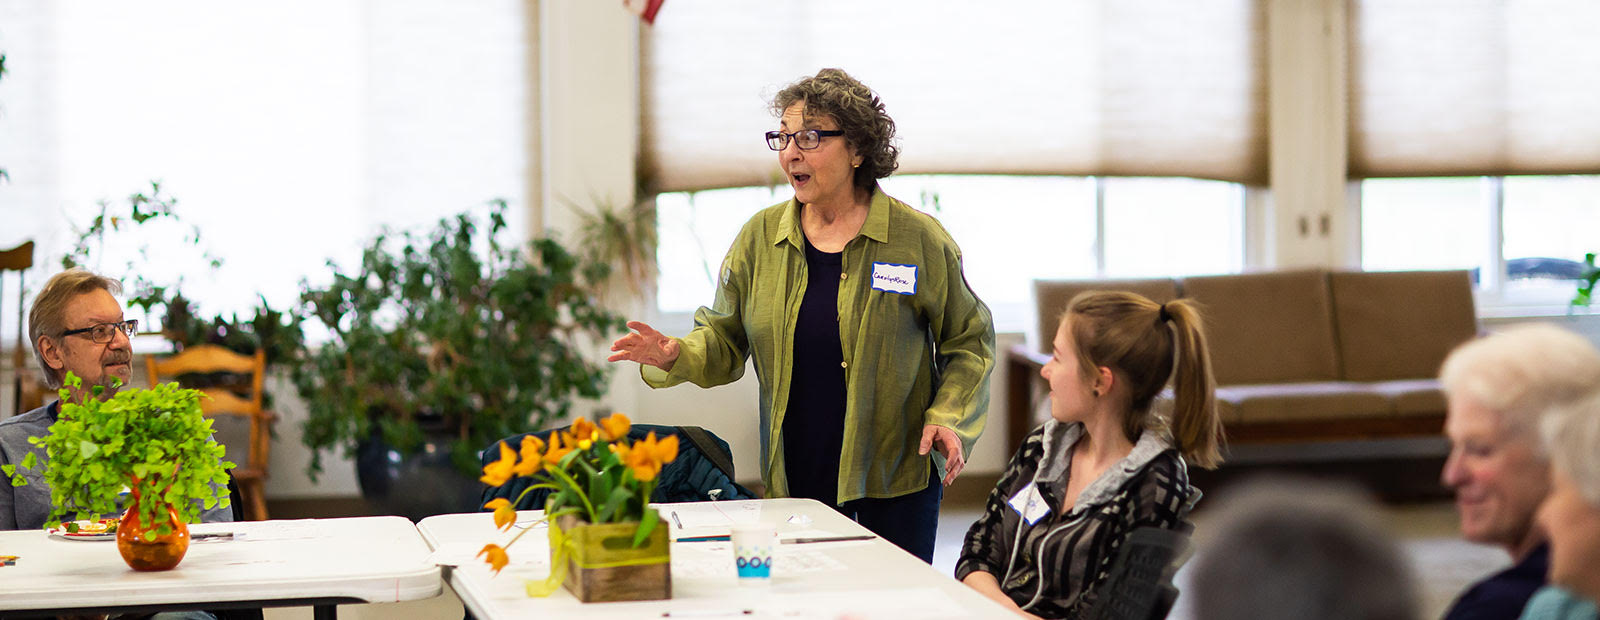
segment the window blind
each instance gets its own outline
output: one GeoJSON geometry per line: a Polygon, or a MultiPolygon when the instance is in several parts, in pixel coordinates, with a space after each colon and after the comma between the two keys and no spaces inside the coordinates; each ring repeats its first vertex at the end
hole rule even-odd
{"type": "Polygon", "coordinates": [[[1349,34],[1350,174],[1354,177],[1378,177],[1600,173],[1600,41],[1595,35],[1600,19],[1600,4],[1585,0],[1360,0],[1351,5],[1349,34]]]}
{"type": "Polygon", "coordinates": [[[900,173],[1182,176],[1264,184],[1267,178],[1263,13],[1258,0],[1172,1],[1051,0],[981,3],[942,0],[755,2],[732,0],[672,0],[642,36],[642,173],[650,190],[674,191],[781,183],[776,156],[763,145],[761,133],[777,125],[766,104],[782,86],[825,67],[840,67],[879,92],[896,123],[902,149],[900,173]]]}

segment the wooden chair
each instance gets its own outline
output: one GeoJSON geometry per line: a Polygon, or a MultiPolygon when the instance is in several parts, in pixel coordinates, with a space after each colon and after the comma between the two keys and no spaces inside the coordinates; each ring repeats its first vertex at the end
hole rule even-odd
{"type": "Polygon", "coordinates": [[[17,332],[10,365],[13,379],[11,388],[8,392],[13,404],[12,415],[21,414],[39,406],[43,394],[36,388],[36,381],[31,378],[26,361],[31,347],[27,342],[25,310],[27,305],[24,274],[33,264],[34,242],[28,241],[14,248],[0,251],[0,300],[4,300],[4,288],[7,272],[16,271],[17,293],[18,298],[16,327],[17,332]]]}
{"type": "MultiPolygon", "coordinates": [[[[200,388],[207,397],[201,400],[201,409],[205,416],[226,415],[247,418],[249,422],[249,443],[246,460],[231,470],[233,480],[237,483],[244,505],[244,514],[248,520],[266,520],[268,516],[264,495],[264,489],[270,445],[270,425],[274,416],[262,409],[262,392],[265,370],[265,352],[259,349],[253,356],[246,356],[216,345],[204,344],[185,348],[182,352],[163,358],[147,355],[145,363],[150,386],[158,385],[163,377],[173,379],[186,374],[234,373],[246,377],[237,384],[200,388]]],[[[238,458],[230,454],[230,461],[238,458]]]]}

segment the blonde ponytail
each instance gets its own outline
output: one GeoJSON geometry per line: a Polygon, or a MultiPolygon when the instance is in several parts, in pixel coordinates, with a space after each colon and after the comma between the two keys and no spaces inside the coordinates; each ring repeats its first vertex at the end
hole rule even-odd
{"type": "Polygon", "coordinates": [[[1072,298],[1065,316],[1078,349],[1079,367],[1088,373],[1100,365],[1113,369],[1127,384],[1128,411],[1122,428],[1130,441],[1136,441],[1145,430],[1160,429],[1164,422],[1151,409],[1152,402],[1171,378],[1175,400],[1170,427],[1173,442],[1186,460],[1202,468],[1213,469],[1221,462],[1222,425],[1216,411],[1214,379],[1200,313],[1194,301],[1182,298],[1162,305],[1137,294],[1113,291],[1087,291],[1072,298]]]}
{"type": "Polygon", "coordinates": [[[1164,305],[1163,314],[1169,316],[1177,343],[1173,388],[1175,399],[1171,426],[1174,440],[1190,463],[1212,470],[1221,462],[1220,449],[1222,430],[1215,400],[1215,382],[1202,320],[1194,303],[1186,299],[1179,299],[1164,305]]]}

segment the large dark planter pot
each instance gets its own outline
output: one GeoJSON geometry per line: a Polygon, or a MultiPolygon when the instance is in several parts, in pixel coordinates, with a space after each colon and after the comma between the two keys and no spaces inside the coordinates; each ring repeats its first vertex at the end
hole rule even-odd
{"type": "Polygon", "coordinates": [[[478,479],[457,469],[451,459],[451,436],[443,434],[429,434],[416,454],[407,457],[375,435],[358,445],[356,462],[358,479],[364,498],[380,513],[403,516],[415,521],[432,515],[478,511],[482,485],[478,479]]]}

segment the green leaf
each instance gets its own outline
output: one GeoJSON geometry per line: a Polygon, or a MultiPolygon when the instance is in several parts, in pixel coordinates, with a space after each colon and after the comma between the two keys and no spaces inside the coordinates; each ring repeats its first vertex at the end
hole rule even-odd
{"type": "MultiPolygon", "coordinates": [[[[609,476],[603,475],[595,475],[590,479],[589,486],[589,497],[597,501],[605,501],[612,494],[613,486],[612,480],[609,476]]],[[[605,521],[606,517],[602,515],[600,518],[605,521]]]]}
{"type": "Polygon", "coordinates": [[[601,510],[601,519],[603,523],[615,520],[626,520],[617,516],[628,507],[629,500],[633,499],[633,494],[627,487],[616,487],[609,493],[601,510]]]}
{"type": "Polygon", "coordinates": [[[659,519],[656,510],[652,508],[647,508],[638,528],[635,533],[633,541],[633,547],[637,548],[641,547],[646,539],[648,538],[655,528],[659,519]]]}

